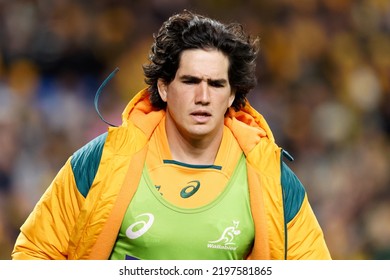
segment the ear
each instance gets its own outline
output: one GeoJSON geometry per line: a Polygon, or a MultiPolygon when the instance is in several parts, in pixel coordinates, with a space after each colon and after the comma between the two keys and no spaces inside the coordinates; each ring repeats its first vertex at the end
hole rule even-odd
{"type": "Polygon", "coordinates": [[[165,102],[167,102],[167,86],[165,82],[160,78],[159,80],[158,78],[157,85],[159,94],[161,99],[165,102]]]}
{"type": "Polygon", "coordinates": [[[229,106],[227,107],[231,107],[235,99],[236,92],[234,91],[236,90],[232,90],[231,93],[230,97],[229,95],[229,100],[228,102],[229,106]]]}

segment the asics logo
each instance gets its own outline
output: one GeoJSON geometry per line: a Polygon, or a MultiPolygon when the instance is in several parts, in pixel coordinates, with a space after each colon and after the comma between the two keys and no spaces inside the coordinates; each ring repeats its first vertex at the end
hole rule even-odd
{"type": "Polygon", "coordinates": [[[188,198],[195,194],[199,189],[200,187],[200,182],[198,180],[194,180],[187,183],[188,185],[181,190],[180,195],[183,198],[188,198]],[[193,183],[195,184],[190,184],[193,183]]]}
{"type": "Polygon", "coordinates": [[[154,221],[154,216],[150,213],[143,213],[134,218],[137,219],[144,217],[146,217],[139,221],[137,221],[129,226],[126,231],[126,236],[130,239],[135,239],[141,236],[147,232],[151,227],[154,221]],[[135,231],[134,232],[134,228],[139,227],[141,226],[141,228],[140,228],[135,231]]]}

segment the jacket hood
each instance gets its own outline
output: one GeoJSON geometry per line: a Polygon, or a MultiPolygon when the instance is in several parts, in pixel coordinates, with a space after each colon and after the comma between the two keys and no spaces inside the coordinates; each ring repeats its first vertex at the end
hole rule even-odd
{"type": "MultiPolygon", "coordinates": [[[[232,132],[245,154],[248,154],[262,138],[267,138],[274,143],[274,137],[270,128],[263,116],[252,107],[247,100],[245,107],[237,111],[230,107],[225,116],[225,124],[232,132]]],[[[146,87],[135,95],[127,105],[122,114],[122,126],[127,126],[131,122],[137,127],[149,138],[158,124],[165,115],[165,110],[156,110],[151,104],[149,98],[150,94],[146,87]]]]}

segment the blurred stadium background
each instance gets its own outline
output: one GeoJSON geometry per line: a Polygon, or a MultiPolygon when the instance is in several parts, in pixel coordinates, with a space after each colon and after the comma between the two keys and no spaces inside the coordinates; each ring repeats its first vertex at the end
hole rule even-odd
{"type": "Polygon", "coordinates": [[[106,125],[100,120],[94,109],[93,102],[94,95],[101,82],[117,66],[120,71],[105,90],[100,103],[101,112],[108,121],[119,125],[121,112],[131,96],[144,87],[141,65],[145,62],[152,39],[152,35],[168,16],[185,8],[226,21],[240,21],[251,34],[257,34],[261,39],[261,50],[258,63],[259,85],[249,96],[252,105],[264,115],[274,132],[277,142],[296,158],[290,166],[305,185],[334,259],[390,259],[390,2],[386,0],[288,0],[266,1],[219,0],[213,1],[189,0],[84,1],[76,0],[0,0],[0,259],[9,259],[20,226],[39,198],[66,160],[74,151],[106,129],[106,125]]]}

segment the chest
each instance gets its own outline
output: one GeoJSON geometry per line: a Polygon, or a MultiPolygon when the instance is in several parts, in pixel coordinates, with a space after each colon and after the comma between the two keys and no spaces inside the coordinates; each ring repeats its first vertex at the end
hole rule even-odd
{"type": "MultiPolygon", "coordinates": [[[[145,169],[136,193],[126,212],[111,258],[116,259],[136,258],[141,259],[244,259],[253,245],[254,231],[253,222],[249,202],[249,197],[245,161],[240,161],[232,177],[227,180],[222,191],[216,197],[206,204],[200,207],[190,208],[179,207],[164,198],[164,194],[156,186],[145,169]]],[[[184,197],[193,196],[195,191],[200,198],[203,179],[191,180],[187,177],[184,181],[190,180],[190,185],[178,187],[175,192],[180,196],[180,192],[184,197]],[[200,187],[196,182],[200,181],[200,187]]],[[[210,185],[212,181],[207,182],[204,187],[210,185]]]]}

